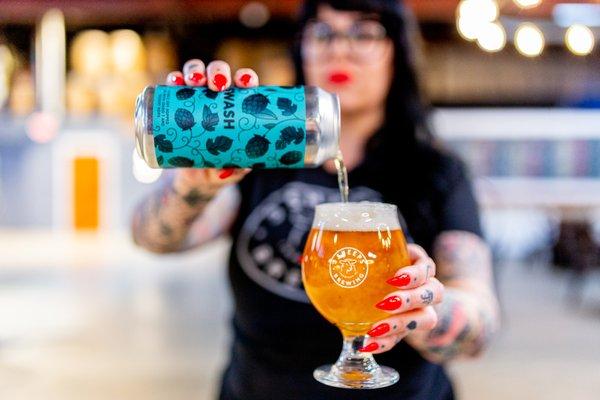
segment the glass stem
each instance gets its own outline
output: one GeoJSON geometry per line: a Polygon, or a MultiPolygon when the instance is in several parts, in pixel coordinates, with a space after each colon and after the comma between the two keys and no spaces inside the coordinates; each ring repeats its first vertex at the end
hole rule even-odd
{"type": "Polygon", "coordinates": [[[334,367],[343,373],[363,373],[370,374],[377,373],[379,369],[379,366],[374,359],[372,353],[364,353],[357,350],[362,348],[366,340],[366,336],[362,335],[360,336],[344,336],[344,339],[342,351],[334,367]]]}

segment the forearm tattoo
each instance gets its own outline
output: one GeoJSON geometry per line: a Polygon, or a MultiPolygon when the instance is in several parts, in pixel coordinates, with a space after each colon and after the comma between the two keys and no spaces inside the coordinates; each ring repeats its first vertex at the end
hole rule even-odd
{"type": "MultiPolygon", "coordinates": [[[[498,305],[494,290],[491,257],[487,245],[477,236],[467,232],[454,231],[442,233],[436,242],[433,255],[437,265],[438,277],[446,287],[443,302],[435,307],[438,314],[438,323],[431,332],[417,335],[407,340],[427,358],[436,362],[444,362],[462,356],[476,356],[484,350],[498,327],[498,305]]],[[[428,296],[425,292],[420,298],[427,305],[428,296]]]]}
{"type": "Polygon", "coordinates": [[[201,193],[198,189],[192,189],[185,193],[179,193],[174,189],[172,178],[168,177],[158,190],[152,193],[140,203],[134,214],[133,221],[133,236],[136,243],[156,252],[163,253],[181,250],[190,227],[207,204],[212,200],[213,196],[201,193]]]}

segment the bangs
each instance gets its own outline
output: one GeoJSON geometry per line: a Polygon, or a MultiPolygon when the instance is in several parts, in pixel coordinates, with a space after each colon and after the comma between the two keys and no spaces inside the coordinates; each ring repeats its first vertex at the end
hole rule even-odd
{"type": "Polygon", "coordinates": [[[318,4],[326,4],[337,10],[344,11],[356,11],[367,14],[373,13],[378,15],[383,13],[390,12],[396,5],[397,1],[393,0],[322,0],[315,3],[314,11],[315,15],[318,4]]]}
{"type": "Polygon", "coordinates": [[[306,0],[302,9],[298,23],[298,28],[302,28],[307,22],[316,19],[319,5],[327,5],[338,11],[342,11],[357,12],[361,13],[360,19],[379,21],[386,29],[388,37],[393,32],[398,30],[398,15],[402,14],[401,1],[395,0],[306,0]]]}

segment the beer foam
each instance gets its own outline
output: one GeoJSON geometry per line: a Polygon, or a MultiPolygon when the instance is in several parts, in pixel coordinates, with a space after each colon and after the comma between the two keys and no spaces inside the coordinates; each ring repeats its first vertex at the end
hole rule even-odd
{"type": "Polygon", "coordinates": [[[321,228],[326,230],[347,231],[376,231],[383,228],[392,230],[401,229],[398,217],[397,207],[392,204],[381,203],[362,201],[364,202],[332,203],[325,203],[317,205],[315,211],[315,217],[313,221],[313,228],[321,228]]]}

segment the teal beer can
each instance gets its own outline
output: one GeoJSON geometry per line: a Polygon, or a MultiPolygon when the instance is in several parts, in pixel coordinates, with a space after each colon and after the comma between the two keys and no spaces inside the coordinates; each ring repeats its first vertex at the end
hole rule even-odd
{"type": "Polygon", "coordinates": [[[151,168],[307,168],[319,166],[329,159],[335,158],[339,149],[340,119],[340,108],[338,96],[313,86],[261,86],[253,88],[232,87],[222,92],[216,92],[204,87],[158,85],[146,87],[137,98],[135,116],[135,138],[137,151],[151,168]]]}

